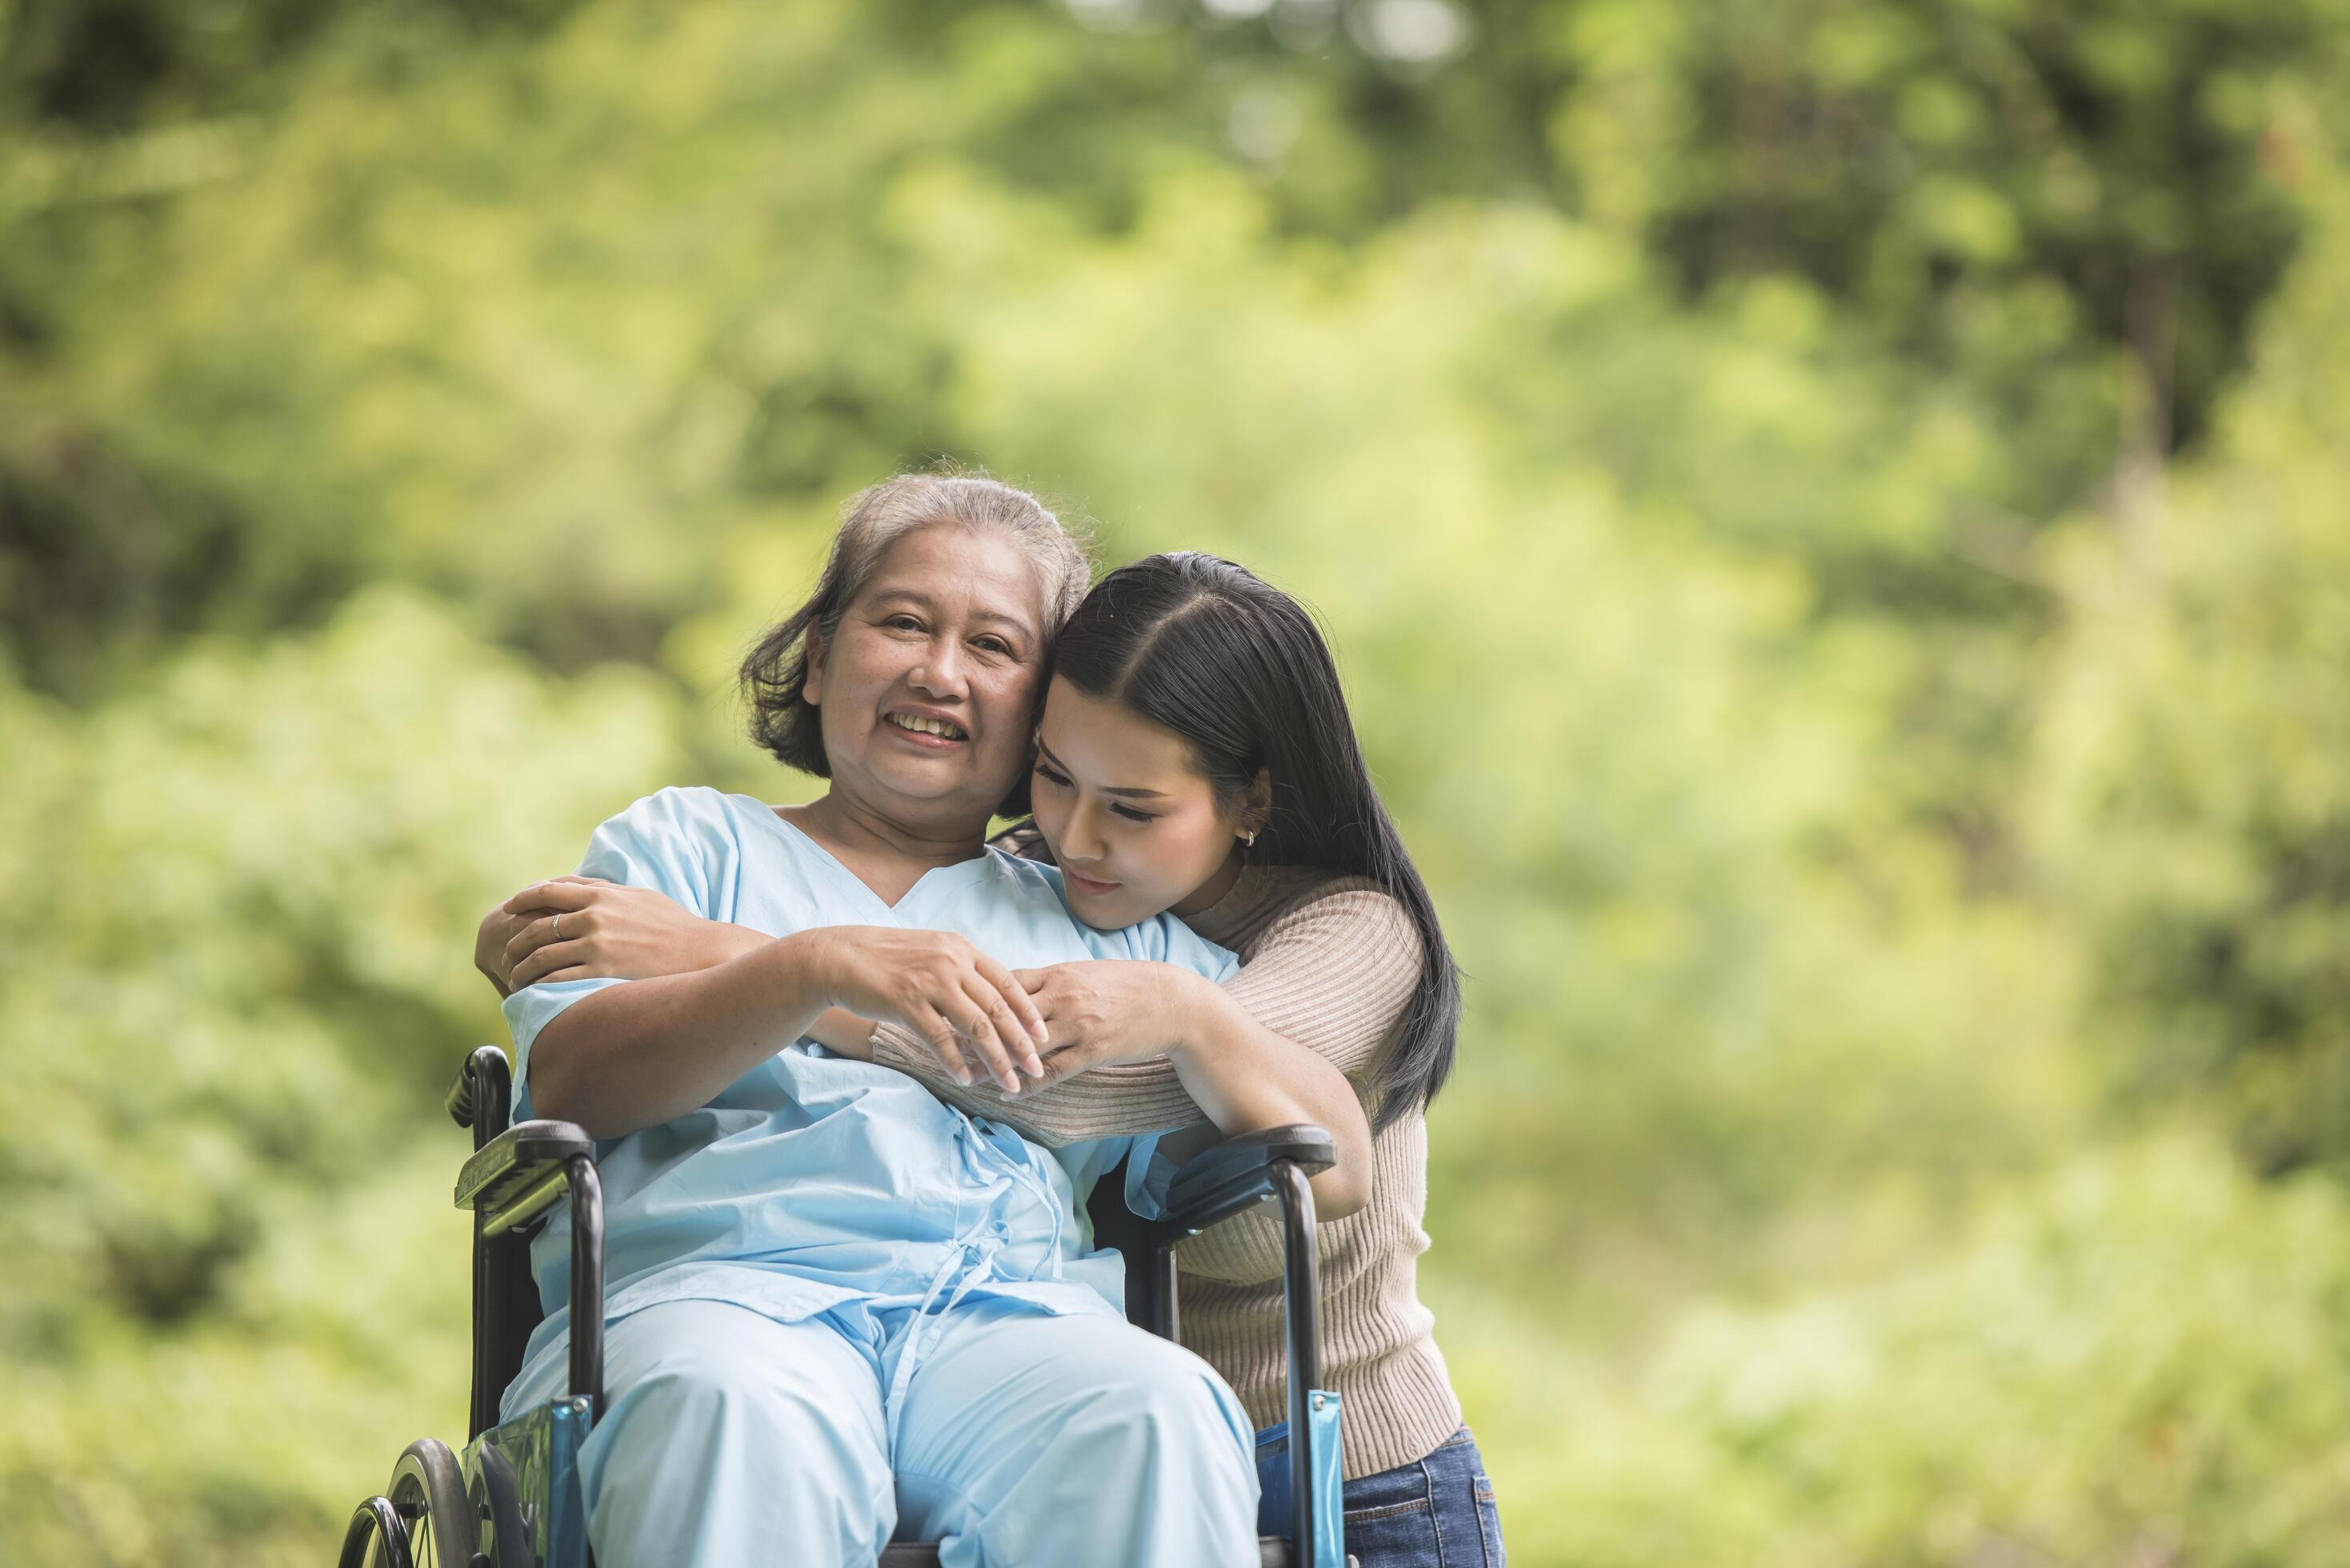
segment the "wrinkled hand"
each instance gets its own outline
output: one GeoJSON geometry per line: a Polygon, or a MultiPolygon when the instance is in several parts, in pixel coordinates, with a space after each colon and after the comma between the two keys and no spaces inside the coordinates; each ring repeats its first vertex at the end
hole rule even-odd
{"type": "Polygon", "coordinates": [[[1009,1096],[1020,1092],[1022,1071],[1039,1078],[1045,1073],[1038,1053],[1046,1037],[1045,1023],[1023,987],[1002,964],[957,934],[899,928],[844,926],[803,933],[815,945],[820,974],[833,1004],[868,1018],[897,1022],[922,1037],[959,1084],[973,1082],[967,1057],[974,1056],[1009,1096]]]}
{"type": "Polygon", "coordinates": [[[695,971],[724,962],[768,940],[755,931],[700,918],[655,890],[576,876],[567,876],[527,886],[488,913],[476,934],[475,964],[504,994],[538,981],[613,977],[634,980],[695,971]]]}
{"type": "Polygon", "coordinates": [[[1098,960],[1069,962],[1014,972],[1047,1027],[1041,1088],[1097,1066],[1148,1060],[1182,1048],[1188,1036],[1187,982],[1209,983],[1172,966],[1144,961],[1098,960]]]}

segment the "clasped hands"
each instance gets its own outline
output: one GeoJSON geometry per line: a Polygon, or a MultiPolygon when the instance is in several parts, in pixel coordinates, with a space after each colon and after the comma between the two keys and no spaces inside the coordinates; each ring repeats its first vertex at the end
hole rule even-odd
{"type": "MultiPolygon", "coordinates": [[[[1211,982],[1169,964],[1130,961],[1082,961],[1014,971],[955,934],[890,927],[842,926],[804,933],[810,971],[835,1005],[807,1030],[810,1036],[838,1054],[870,1061],[875,1021],[899,1023],[926,1043],[946,1072],[966,1086],[983,1070],[1010,1098],[1028,1094],[1094,1067],[1180,1052],[1191,1038],[1191,999],[1211,982]]],[[[487,913],[476,934],[475,964],[504,995],[536,982],[605,977],[644,979],[714,968],[772,941],[764,933],[697,917],[658,891],[578,876],[566,876],[528,886],[487,913]]]]}

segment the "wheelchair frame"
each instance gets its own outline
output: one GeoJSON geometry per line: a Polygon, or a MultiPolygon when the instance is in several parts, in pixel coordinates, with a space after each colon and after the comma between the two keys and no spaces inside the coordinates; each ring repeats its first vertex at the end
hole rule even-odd
{"type": "MultiPolygon", "coordinates": [[[[577,1449],[603,1407],[604,1221],[594,1141],[575,1124],[541,1120],[511,1125],[511,1069],[502,1048],[484,1044],[468,1054],[445,1101],[452,1119],[473,1133],[474,1150],[456,1180],[455,1206],[473,1212],[472,1388],[467,1442],[462,1460],[438,1439],[421,1439],[402,1453],[389,1490],[359,1504],[345,1532],[338,1568],[584,1568],[592,1562],[577,1470],[577,1449]],[[527,1340],[542,1315],[528,1258],[529,1237],[559,1200],[567,1202],[570,1225],[568,1393],[502,1424],[500,1397],[521,1366],[527,1340]]],[[[1099,1181],[1088,1207],[1097,1238],[1126,1256],[1129,1321],[1170,1340],[1179,1325],[1177,1243],[1268,1199],[1283,1207],[1292,1536],[1261,1540],[1259,1568],[1353,1568],[1343,1549],[1337,1394],[1321,1389],[1315,1213],[1308,1179],[1335,1162],[1335,1143],[1326,1129],[1300,1124],[1229,1138],[1187,1161],[1172,1181],[1163,1216],[1145,1220],[1126,1210],[1115,1175],[1099,1181]]],[[[889,1543],[877,1568],[937,1568],[935,1546],[889,1543]]]]}

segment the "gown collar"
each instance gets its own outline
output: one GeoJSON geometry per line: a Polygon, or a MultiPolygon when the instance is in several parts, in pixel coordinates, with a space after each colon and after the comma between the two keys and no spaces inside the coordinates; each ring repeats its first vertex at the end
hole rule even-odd
{"type": "Polygon", "coordinates": [[[825,846],[765,804],[758,803],[759,812],[806,855],[814,857],[841,884],[843,890],[880,914],[878,923],[906,924],[930,891],[943,884],[957,884],[968,879],[974,867],[985,867],[991,858],[984,846],[972,857],[926,870],[893,905],[887,902],[825,846]]]}

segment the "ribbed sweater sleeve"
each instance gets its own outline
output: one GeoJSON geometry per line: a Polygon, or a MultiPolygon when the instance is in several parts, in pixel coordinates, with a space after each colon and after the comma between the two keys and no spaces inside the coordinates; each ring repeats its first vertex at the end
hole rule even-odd
{"type": "MultiPolygon", "coordinates": [[[[1235,943],[1245,955],[1244,966],[1225,985],[1234,999],[1263,1026],[1323,1055],[1357,1083],[1377,1060],[1418,979],[1421,948],[1409,916],[1392,896],[1367,885],[1341,879],[1283,910],[1251,934],[1203,929],[1202,934],[1235,943]]],[[[1097,1068],[1010,1100],[989,1080],[966,1087],[955,1082],[918,1033],[886,1023],[871,1037],[875,1062],[920,1077],[942,1098],[971,1114],[987,1116],[1050,1147],[1104,1137],[1138,1136],[1185,1127],[1204,1119],[1168,1057],[1097,1068]]]]}
{"type": "Polygon", "coordinates": [[[1232,996],[1264,1028],[1313,1049],[1357,1082],[1378,1064],[1419,976],[1422,948],[1408,913],[1396,899],[1378,888],[1336,883],[1326,891],[1295,906],[1265,925],[1242,971],[1225,984],[1232,996]]]}
{"type": "Polygon", "coordinates": [[[935,1096],[969,1114],[984,1116],[1012,1127],[1030,1140],[1052,1148],[1098,1137],[1140,1136],[1193,1125],[1204,1119],[1167,1058],[1097,1067],[1041,1090],[1007,1099],[993,1081],[983,1076],[967,1087],[950,1076],[922,1037],[895,1023],[883,1023],[871,1037],[874,1062],[920,1078],[935,1096]]]}

